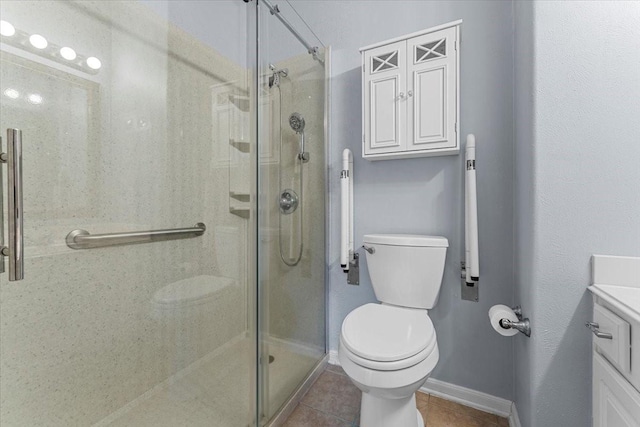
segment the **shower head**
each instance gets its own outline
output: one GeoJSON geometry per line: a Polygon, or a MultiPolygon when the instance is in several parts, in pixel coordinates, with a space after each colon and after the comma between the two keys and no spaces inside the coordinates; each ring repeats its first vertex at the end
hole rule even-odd
{"type": "Polygon", "coordinates": [[[280,85],[280,81],[281,77],[287,77],[289,72],[288,68],[281,69],[277,69],[274,64],[269,64],[269,69],[274,72],[273,73],[269,78],[268,82],[269,88],[271,88],[275,86],[279,87],[280,85]]]}
{"type": "Polygon", "coordinates": [[[305,122],[304,117],[299,113],[295,112],[290,115],[289,119],[289,123],[292,129],[297,133],[302,133],[304,130],[305,126],[305,122]]]}

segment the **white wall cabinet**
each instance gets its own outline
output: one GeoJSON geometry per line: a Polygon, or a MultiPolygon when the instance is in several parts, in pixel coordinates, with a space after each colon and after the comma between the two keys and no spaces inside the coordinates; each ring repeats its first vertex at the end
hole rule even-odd
{"type": "Polygon", "coordinates": [[[462,20],[361,48],[363,80],[363,157],[369,160],[377,160],[458,154],[460,148],[458,131],[459,91],[459,30],[462,20]]]}

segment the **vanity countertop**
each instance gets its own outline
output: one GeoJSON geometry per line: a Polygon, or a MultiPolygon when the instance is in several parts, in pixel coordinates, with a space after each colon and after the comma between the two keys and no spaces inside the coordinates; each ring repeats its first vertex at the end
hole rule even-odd
{"type": "Polygon", "coordinates": [[[598,298],[600,298],[634,320],[640,323],[640,257],[614,257],[610,256],[594,255],[592,261],[593,284],[588,289],[598,298]]]}
{"type": "Polygon", "coordinates": [[[588,288],[593,294],[601,298],[624,313],[635,319],[636,321],[640,322],[640,287],[621,286],[613,285],[606,285],[594,284],[588,288]]]}

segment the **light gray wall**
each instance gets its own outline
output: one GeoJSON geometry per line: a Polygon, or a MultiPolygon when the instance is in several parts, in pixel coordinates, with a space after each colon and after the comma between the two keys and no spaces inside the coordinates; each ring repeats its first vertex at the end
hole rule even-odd
{"type": "Polygon", "coordinates": [[[591,318],[592,301],[586,289],[590,282],[589,261],[592,253],[640,256],[640,171],[637,160],[640,154],[640,2],[535,2],[532,7],[516,5],[517,44],[516,71],[524,71],[516,80],[518,195],[518,294],[523,300],[525,313],[532,318],[533,332],[530,340],[519,338],[516,345],[516,403],[524,427],[547,426],[583,427],[591,424],[591,335],[583,324],[591,318]]]}
{"type": "Polygon", "coordinates": [[[450,246],[439,305],[430,313],[437,331],[441,358],[433,374],[435,378],[510,399],[513,391],[513,346],[511,340],[498,335],[490,327],[486,313],[491,305],[499,303],[512,304],[513,196],[513,35],[512,6],[510,2],[349,1],[304,1],[293,3],[324,43],[333,46],[332,89],[330,184],[331,188],[331,238],[329,311],[330,349],[337,350],[342,320],[352,309],[375,300],[364,261],[360,286],[347,285],[345,276],[339,267],[339,187],[338,173],[342,150],[349,147],[355,155],[355,243],[360,244],[365,233],[417,233],[443,235],[449,238],[450,246]],[[463,19],[461,61],[461,131],[463,136],[471,132],[476,133],[477,145],[481,265],[482,276],[480,302],[473,303],[460,300],[459,262],[462,254],[462,226],[463,156],[370,162],[361,159],[361,79],[359,47],[458,19],[463,19]]]}
{"type": "MultiPolygon", "coordinates": [[[[533,2],[514,2],[514,9],[514,76],[515,162],[515,178],[516,188],[514,203],[515,246],[514,250],[515,292],[514,300],[524,308],[527,316],[532,316],[533,308],[533,293],[534,283],[532,275],[533,243],[533,222],[535,197],[533,191],[534,179],[533,160],[534,156],[533,75],[533,2]]],[[[533,391],[530,387],[532,370],[530,348],[531,340],[523,336],[514,336],[515,397],[517,401],[516,407],[521,420],[530,420],[533,407],[532,400],[533,391]]]]}

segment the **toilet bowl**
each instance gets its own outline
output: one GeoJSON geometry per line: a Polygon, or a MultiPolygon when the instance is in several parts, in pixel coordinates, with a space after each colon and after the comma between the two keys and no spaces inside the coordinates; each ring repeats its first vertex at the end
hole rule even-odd
{"type": "Polygon", "coordinates": [[[365,427],[424,427],[424,422],[416,407],[415,392],[423,385],[438,362],[439,356],[435,330],[427,311],[437,303],[444,267],[444,263],[448,241],[442,237],[407,235],[366,235],[364,239],[365,246],[373,250],[367,252],[367,262],[374,291],[381,304],[371,303],[357,308],[347,315],[342,325],[339,352],[339,361],[345,372],[362,393],[360,426],[365,427]]]}

